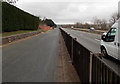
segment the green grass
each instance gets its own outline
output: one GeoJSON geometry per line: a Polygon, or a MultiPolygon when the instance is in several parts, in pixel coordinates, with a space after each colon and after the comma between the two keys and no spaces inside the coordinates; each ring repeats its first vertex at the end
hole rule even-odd
{"type": "Polygon", "coordinates": [[[5,36],[9,36],[19,34],[31,32],[38,31],[42,31],[40,30],[20,30],[20,31],[8,32],[1,33],[0,36],[5,37],[5,36]]]}

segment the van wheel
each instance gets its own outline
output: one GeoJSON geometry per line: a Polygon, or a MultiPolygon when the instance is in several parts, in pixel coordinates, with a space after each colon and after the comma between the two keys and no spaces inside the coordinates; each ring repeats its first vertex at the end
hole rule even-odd
{"type": "Polygon", "coordinates": [[[102,48],[101,51],[102,57],[108,57],[108,56],[107,52],[105,48],[102,48]]]}

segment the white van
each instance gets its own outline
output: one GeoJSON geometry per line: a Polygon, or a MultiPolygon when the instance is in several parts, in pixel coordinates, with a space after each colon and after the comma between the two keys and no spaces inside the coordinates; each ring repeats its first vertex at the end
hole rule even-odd
{"type": "Polygon", "coordinates": [[[106,33],[103,33],[102,37],[100,38],[102,39],[101,42],[101,52],[103,56],[111,56],[116,59],[120,60],[120,19],[114,24],[113,25],[110,30],[106,33]]]}

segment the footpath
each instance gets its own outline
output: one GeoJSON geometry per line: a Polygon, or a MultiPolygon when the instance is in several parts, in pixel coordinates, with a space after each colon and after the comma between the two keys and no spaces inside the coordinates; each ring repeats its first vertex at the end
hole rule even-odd
{"type": "Polygon", "coordinates": [[[59,59],[57,66],[57,69],[55,73],[55,82],[80,82],[80,80],[76,71],[73,65],[72,64],[71,60],[66,47],[65,44],[65,43],[61,35],[60,34],[59,48],[60,46],[59,51],[59,55],[58,59],[59,59]]]}

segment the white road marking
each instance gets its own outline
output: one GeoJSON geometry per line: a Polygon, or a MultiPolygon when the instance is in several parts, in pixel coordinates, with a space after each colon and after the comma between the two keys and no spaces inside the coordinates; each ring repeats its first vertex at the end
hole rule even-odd
{"type": "Polygon", "coordinates": [[[99,39],[95,39],[97,41],[101,41],[99,39]]]}

